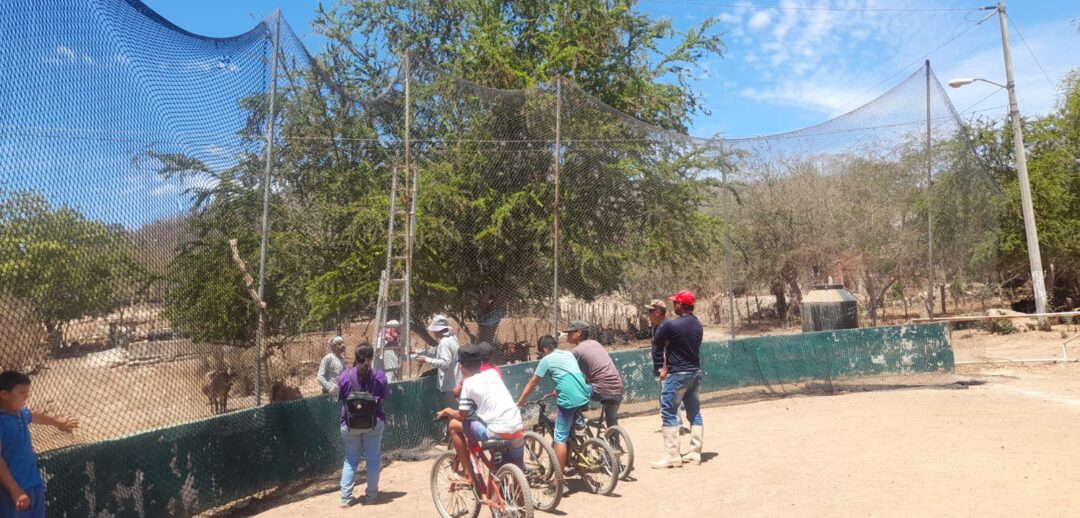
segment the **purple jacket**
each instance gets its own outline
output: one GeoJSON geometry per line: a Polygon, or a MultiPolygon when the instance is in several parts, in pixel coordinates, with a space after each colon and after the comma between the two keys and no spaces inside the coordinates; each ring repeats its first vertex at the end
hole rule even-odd
{"type": "MultiPolygon", "coordinates": [[[[360,385],[359,390],[367,390],[377,399],[376,408],[376,415],[378,420],[385,420],[383,401],[389,396],[389,386],[385,373],[373,367],[370,372],[369,380],[359,379],[360,385]]],[[[338,398],[341,403],[340,416],[340,425],[344,427],[347,423],[347,412],[344,401],[354,389],[353,379],[359,377],[354,366],[342,372],[338,381],[338,398]]]]}

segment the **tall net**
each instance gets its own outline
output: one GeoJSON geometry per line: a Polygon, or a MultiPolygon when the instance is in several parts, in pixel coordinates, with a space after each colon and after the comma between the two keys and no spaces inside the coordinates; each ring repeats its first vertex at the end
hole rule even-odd
{"type": "MultiPolygon", "coordinates": [[[[94,448],[123,435],[147,448],[129,462],[161,466],[154,509],[189,515],[328,468],[337,454],[335,403],[316,379],[329,337],[342,334],[349,346],[376,339],[373,318],[388,242],[399,252],[406,244],[387,237],[392,177],[409,168],[418,183],[411,321],[403,322],[417,344],[432,343],[424,325],[433,314],[449,315],[461,342],[491,341],[501,363],[530,360],[536,340],[578,319],[591,322],[594,337],[612,349],[631,393],[623,410],[642,413],[656,407],[644,303],[689,288],[698,295],[697,315],[706,325],[706,387],[712,398],[947,381],[953,353],[938,328],[863,329],[848,335],[798,335],[806,296],[819,284],[841,284],[854,294],[858,325],[865,328],[981,309],[1001,296],[1001,279],[994,278],[1000,194],[968,147],[963,126],[936,78],[925,68],[877,99],[842,117],[797,132],[749,139],[701,139],[653,126],[612,108],[567,78],[523,90],[497,90],[454,76],[433,63],[402,63],[364,76],[329,55],[311,56],[287,24],[271,18],[235,38],[206,38],[178,28],[135,0],[7,6],[0,14],[0,66],[8,73],[0,97],[0,327],[2,367],[33,373],[33,404],[83,422],[74,436],[34,427],[36,448],[53,453],[51,502],[91,513],[136,505],[124,491],[107,504],[83,499],[84,487],[136,486],[127,460],[103,461],[94,448]],[[255,451],[223,461],[222,452],[255,451]]],[[[388,449],[421,451],[437,434],[428,417],[439,401],[427,368],[414,362],[404,372],[425,378],[400,385],[389,418],[388,449]]],[[[530,372],[522,366],[507,378],[516,394],[530,372]]]]}

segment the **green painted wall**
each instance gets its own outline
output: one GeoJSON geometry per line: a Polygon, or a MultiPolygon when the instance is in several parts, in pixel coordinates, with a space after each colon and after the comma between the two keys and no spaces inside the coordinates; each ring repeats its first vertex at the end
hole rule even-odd
{"type": "MultiPolygon", "coordinates": [[[[284,482],[334,470],[342,463],[336,402],[326,396],[264,406],[117,439],[48,452],[39,459],[46,478],[49,515],[53,517],[126,516],[187,516],[271,488],[284,482]]],[[[710,391],[771,383],[822,380],[883,374],[916,374],[952,371],[954,360],[945,325],[928,324],[751,338],[702,344],[703,390],[710,391]]],[[[433,376],[394,385],[386,407],[387,423],[383,451],[415,448],[436,435],[436,426],[431,420],[440,403],[433,376]]],[[[657,400],[658,391],[647,349],[618,352],[612,355],[625,380],[628,402],[657,400]]],[[[534,362],[503,367],[504,380],[515,397],[533,373],[534,362]]],[[[538,392],[551,390],[550,384],[542,384],[538,392]]]]}

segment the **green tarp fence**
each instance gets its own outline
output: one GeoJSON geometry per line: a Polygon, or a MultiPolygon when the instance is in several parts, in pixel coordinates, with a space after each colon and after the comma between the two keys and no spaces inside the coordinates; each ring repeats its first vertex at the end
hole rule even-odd
{"type": "MultiPolygon", "coordinates": [[[[289,482],[326,474],[340,468],[342,461],[336,401],[324,396],[274,404],[129,436],[47,452],[39,459],[46,479],[48,515],[66,517],[189,516],[289,482]]],[[[848,379],[870,376],[900,375],[935,383],[934,374],[952,372],[954,359],[946,327],[940,323],[747,338],[702,345],[703,392],[773,384],[848,379]]],[[[386,407],[387,419],[383,452],[428,446],[439,433],[432,418],[440,403],[433,377],[393,384],[386,407]]],[[[656,404],[658,390],[647,348],[612,353],[627,388],[625,409],[633,409],[636,404],[656,404]]],[[[517,396],[533,373],[535,361],[502,367],[504,379],[513,395],[517,396]]],[[[541,385],[540,390],[550,390],[550,385],[541,385]]]]}

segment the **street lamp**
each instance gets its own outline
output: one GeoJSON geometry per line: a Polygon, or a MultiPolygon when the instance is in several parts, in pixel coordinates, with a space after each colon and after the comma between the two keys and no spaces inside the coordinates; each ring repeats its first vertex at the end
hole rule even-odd
{"type": "MultiPolygon", "coordinates": [[[[1009,112],[1013,128],[1018,180],[1020,190],[1023,216],[1036,309],[1036,314],[1043,315],[1047,312],[1047,297],[1029,179],[1023,137],[1021,120],[1016,97],[1011,54],[1008,43],[1004,2],[1000,2],[995,6],[987,7],[986,10],[996,10],[999,17],[1007,83],[1003,85],[988,80],[977,78],[958,78],[948,82],[950,87],[959,88],[977,81],[985,82],[1007,90],[1009,98],[1009,112]]],[[[1045,327],[1047,323],[1045,315],[1038,317],[1040,327],[1045,327]]]]}
{"type": "Polygon", "coordinates": [[[949,81],[948,85],[953,88],[959,88],[977,81],[983,82],[997,86],[1001,88],[1007,88],[1006,86],[1001,84],[984,79],[980,78],[957,78],[949,81]]]}

